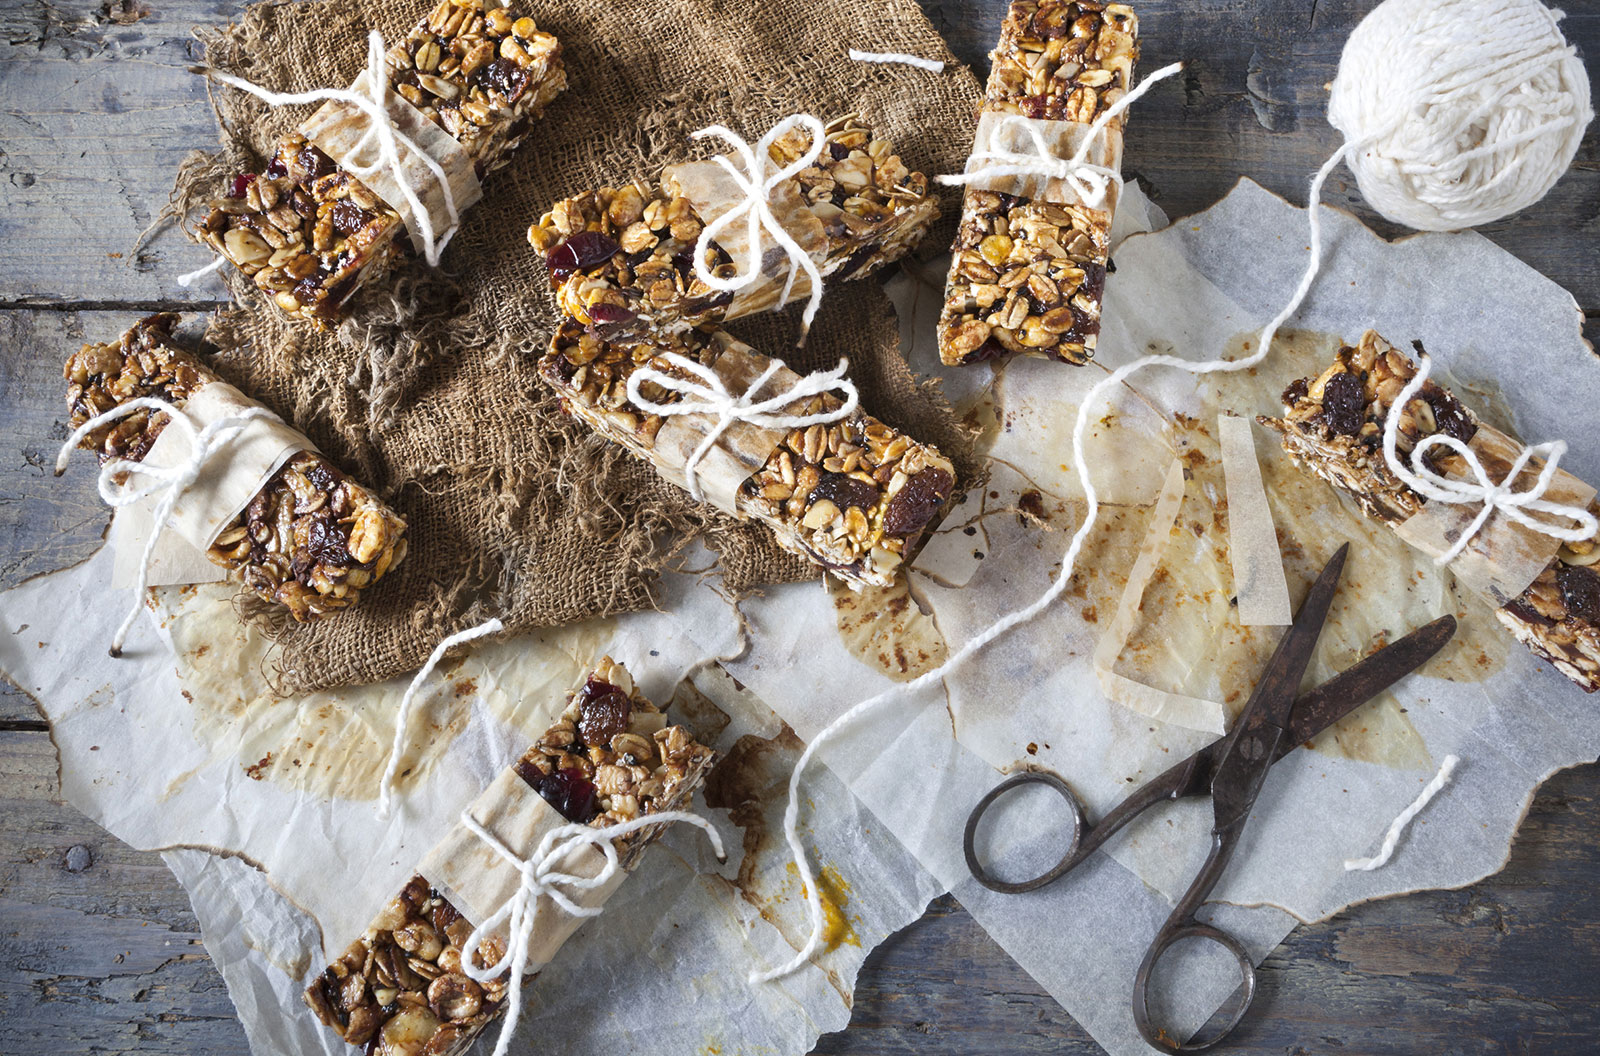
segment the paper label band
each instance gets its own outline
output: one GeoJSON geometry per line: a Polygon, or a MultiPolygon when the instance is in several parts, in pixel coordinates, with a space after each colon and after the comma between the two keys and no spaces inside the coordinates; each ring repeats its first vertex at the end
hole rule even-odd
{"type": "MultiPolygon", "coordinates": [[[[422,861],[417,871],[474,926],[488,919],[519,891],[522,873],[481,838],[458,822],[422,861]]],[[[469,809],[470,815],[514,853],[525,860],[548,832],[569,823],[512,769],[506,769],[475,799],[469,809]]],[[[586,918],[568,914],[547,897],[541,896],[537,902],[527,964],[530,970],[546,964],[586,918]]],[[[586,843],[554,864],[560,872],[592,878],[599,874],[607,861],[602,851],[586,843]]],[[[619,868],[605,884],[592,889],[563,888],[565,894],[574,902],[589,909],[603,905],[628,874],[619,868]]]]}
{"type": "MultiPolygon", "coordinates": [[[[362,169],[361,182],[402,217],[415,250],[421,254],[425,247],[410,207],[391,169],[380,162],[377,137],[371,134],[368,116],[351,104],[335,100],[327,102],[301,124],[299,132],[346,170],[362,169]]],[[[386,95],[387,110],[394,127],[418,145],[423,152],[445,170],[458,218],[483,196],[473,160],[460,143],[391,89],[386,95]]],[[[428,216],[437,242],[452,226],[442,187],[432,171],[416,155],[397,143],[406,179],[428,216]]],[[[370,75],[364,71],[351,86],[350,91],[371,98],[370,75]]]]}
{"type": "MultiPolygon", "coordinates": [[[[734,421],[696,466],[697,481],[706,500],[722,511],[742,518],[737,502],[742,484],[760,470],[786,437],[790,430],[734,421]]],[[[716,427],[719,418],[710,414],[684,414],[666,417],[656,437],[652,455],[661,477],[687,489],[684,467],[708,434],[716,427]]],[[[721,332],[715,338],[722,351],[711,367],[732,396],[747,394],[752,381],[772,362],[769,358],[721,332]]],[[[784,366],[764,385],[763,394],[776,394],[791,389],[801,376],[784,366]]],[[[796,416],[807,412],[816,397],[803,397],[782,411],[796,416]]]]}
{"type": "MultiPolygon", "coordinates": [[[[1448,567],[1464,585],[1502,605],[1520,596],[1555,557],[1562,541],[1520,525],[1496,511],[1448,567]]],[[[1477,503],[1459,504],[1429,501],[1414,515],[1395,527],[1397,534],[1409,544],[1436,558],[1447,552],[1481,510],[1477,503]]],[[[1500,482],[1525,445],[1492,427],[1481,425],[1467,446],[1472,449],[1493,481],[1500,482]]],[[[1543,497],[1546,501],[1583,508],[1593,502],[1597,490],[1570,474],[1558,469],[1543,497]]],[[[1533,458],[1515,483],[1516,490],[1525,490],[1535,481],[1545,462],[1533,458]]],[[[1454,479],[1470,479],[1441,465],[1438,471],[1454,479]]]]}
{"type": "MultiPolygon", "coordinates": [[[[1072,158],[1088,136],[1091,125],[1076,122],[1022,118],[1015,115],[986,111],[980,114],[971,157],[966,172],[979,174],[1008,164],[1004,161],[977,157],[986,152],[1008,152],[1036,158],[1038,151],[1026,129],[1031,128],[1041,135],[1054,159],[1072,158]]],[[[1104,204],[1086,207],[1069,182],[1058,178],[1036,174],[996,174],[975,180],[967,186],[1062,205],[1085,207],[1108,216],[1114,212],[1119,188],[1114,180],[1107,186],[1104,204]]],[[[1084,158],[1086,163],[1119,173],[1122,153],[1121,131],[1108,127],[1099,134],[1084,158]]]]}
{"type": "MultiPolygon", "coordinates": [[[[809,277],[765,230],[760,238],[763,249],[759,277],[735,292],[725,316],[730,319],[772,310],[790,302],[806,300],[812,294],[809,277]],[[787,300],[781,295],[793,268],[796,277],[787,300]]],[[[707,224],[748,202],[748,197],[720,162],[709,160],[668,166],[661,175],[663,193],[688,199],[698,217],[707,224]]],[[[768,198],[769,209],[779,224],[819,267],[829,251],[825,225],[813,214],[793,179],[778,184],[768,198]]],[[[743,269],[749,253],[748,220],[743,215],[719,231],[715,242],[730,255],[736,267],[743,269]]]]}

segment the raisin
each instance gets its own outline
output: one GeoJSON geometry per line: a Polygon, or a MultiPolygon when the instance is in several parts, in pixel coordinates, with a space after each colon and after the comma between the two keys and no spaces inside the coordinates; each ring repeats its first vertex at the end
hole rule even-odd
{"type": "Polygon", "coordinates": [[[1453,395],[1430,381],[1425,383],[1421,396],[1433,411],[1439,431],[1463,442],[1469,441],[1476,432],[1476,427],[1467,411],[1453,395]]]}
{"type": "Polygon", "coordinates": [[[487,91],[498,91],[510,102],[514,102],[521,94],[529,79],[529,73],[514,62],[501,58],[497,58],[478,69],[473,76],[473,82],[487,91]]]}
{"type": "Polygon", "coordinates": [[[279,158],[275,156],[265,168],[264,173],[269,179],[278,179],[288,175],[288,170],[286,164],[279,158]]]}
{"type": "Polygon", "coordinates": [[[825,472],[810,494],[811,502],[828,499],[841,509],[852,506],[865,510],[871,509],[878,500],[881,491],[876,485],[841,473],[825,472]]]}
{"type": "Polygon", "coordinates": [[[1562,564],[1557,564],[1556,579],[1565,606],[1569,615],[1591,622],[1600,622],[1600,576],[1587,567],[1562,564]]]}
{"type": "Polygon", "coordinates": [[[886,534],[908,536],[926,526],[939,511],[948,497],[954,482],[951,473],[936,467],[927,467],[909,479],[890,501],[885,513],[884,530],[886,534]]]}
{"type": "Polygon", "coordinates": [[[1308,393],[1308,379],[1300,378],[1290,383],[1282,393],[1281,399],[1285,407],[1291,409],[1300,400],[1305,398],[1308,393]]]}
{"type": "Polygon", "coordinates": [[[631,712],[631,703],[627,695],[617,687],[597,679],[590,679],[578,696],[579,717],[577,725],[579,734],[584,744],[590,746],[607,746],[613,737],[627,731],[631,712]]]}
{"type": "Polygon", "coordinates": [[[320,518],[311,523],[307,548],[319,563],[332,567],[346,567],[352,563],[346,528],[329,518],[320,518]]]}
{"type": "Polygon", "coordinates": [[[845,261],[836,271],[833,277],[837,280],[842,280],[849,277],[854,273],[873,256],[876,251],[872,245],[866,245],[859,249],[849,257],[845,261]]]}
{"type": "Polygon", "coordinates": [[[545,261],[553,282],[560,283],[576,273],[603,264],[620,252],[620,247],[616,241],[599,232],[583,231],[575,234],[547,254],[545,261]]]}
{"type": "Polygon", "coordinates": [[[850,154],[850,149],[842,144],[837,142],[829,143],[829,149],[831,157],[835,160],[843,160],[850,154]]]}
{"type": "Polygon", "coordinates": [[[990,337],[976,349],[967,355],[964,362],[970,364],[1000,359],[1006,355],[1008,350],[996,338],[990,337]]]}
{"type": "Polygon", "coordinates": [[[638,316],[637,312],[624,306],[601,302],[588,306],[586,310],[592,322],[598,327],[615,327],[634,321],[638,316]]]}
{"type": "Polygon", "coordinates": [[[1355,375],[1345,372],[1334,375],[1325,385],[1321,416],[1330,429],[1337,435],[1356,435],[1362,426],[1365,403],[1362,383],[1355,375]]]}
{"type": "Polygon", "coordinates": [[[582,771],[576,768],[564,768],[548,774],[539,774],[529,783],[549,804],[571,822],[583,824],[591,820],[598,811],[595,786],[582,771]]]}
{"type": "Polygon", "coordinates": [[[333,173],[337,167],[333,159],[312,144],[307,143],[296,156],[296,164],[303,174],[301,178],[305,180],[314,180],[333,173]]]}
{"type": "Polygon", "coordinates": [[[232,199],[245,198],[248,186],[257,178],[254,174],[242,173],[234,177],[230,188],[225,197],[232,199]]]}
{"type": "Polygon", "coordinates": [[[1524,622],[1540,626],[1546,626],[1551,625],[1552,621],[1540,614],[1527,602],[1518,597],[1507,604],[1502,608],[1524,622]]]}
{"type": "MultiPolygon", "coordinates": [[[[1093,261],[1087,261],[1082,266],[1085,276],[1079,290],[1096,302],[1102,301],[1103,297],[1107,271],[1105,266],[1093,261]]],[[[1096,334],[1099,326],[1096,325],[1096,334]]]]}
{"type": "Polygon", "coordinates": [[[376,218],[373,214],[361,208],[346,198],[335,202],[330,212],[331,223],[335,232],[342,236],[347,237],[360,230],[376,218]]]}

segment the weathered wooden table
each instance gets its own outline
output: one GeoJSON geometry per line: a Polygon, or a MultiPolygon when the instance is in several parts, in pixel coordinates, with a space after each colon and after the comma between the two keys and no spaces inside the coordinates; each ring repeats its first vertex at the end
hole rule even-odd
{"type": "MultiPolygon", "coordinates": [[[[85,338],[114,336],[140,311],[214,305],[173,280],[207,256],[170,233],[135,253],[134,240],[159,210],[183,152],[215,141],[214,123],[200,84],[182,68],[194,58],[190,27],[229,21],[243,5],[228,0],[0,0],[0,574],[0,588],[88,556],[108,521],[86,473],[52,481],[46,464],[63,435],[59,365],[64,352],[85,338]]],[[[1372,904],[1298,931],[1266,962],[1263,1001],[1228,1051],[1255,1053],[1594,1053],[1600,1041],[1600,849],[1600,767],[1589,766],[1557,776],[1536,796],[1506,871],[1470,888],[1372,904]]],[[[184,894],[156,855],[130,849],[57,800],[57,758],[45,724],[27,697],[0,686],[0,1051],[13,1054],[95,1052],[244,1054],[248,1048],[219,977],[207,959],[184,894]]],[[[1182,84],[1151,94],[1132,122],[1126,165],[1171,216],[1209,205],[1245,174],[1298,202],[1309,173],[1338,143],[1322,112],[1343,40],[1374,0],[1143,0],[1144,69],[1190,59],[1182,84]]],[[[850,1030],[822,1039],[820,1053],[1094,1053],[1098,1048],[948,897],[868,959],[850,1030]]],[[[1533,214],[1491,226],[1485,233],[1572,292],[1592,316],[1600,309],[1600,137],[1591,131],[1573,171],[1533,214]]],[[[958,55],[981,68],[1005,0],[922,0],[958,55]]],[[[1600,74],[1600,4],[1578,0],[1564,27],[1600,74]]],[[[1374,222],[1349,184],[1336,177],[1328,199],[1374,222]]],[[[1515,355],[1514,312],[1507,312],[1508,360],[1515,355]]]]}

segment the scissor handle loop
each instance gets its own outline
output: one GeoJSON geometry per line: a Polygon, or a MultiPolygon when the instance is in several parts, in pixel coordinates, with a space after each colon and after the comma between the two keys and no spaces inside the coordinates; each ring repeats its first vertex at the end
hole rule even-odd
{"type": "Polygon", "coordinates": [[[1029,770],[1017,773],[994,787],[980,799],[970,814],[964,830],[963,847],[966,863],[970,873],[981,885],[996,892],[1010,894],[1030,892],[1047,885],[1062,876],[1074,865],[1086,825],[1084,812],[1075,794],[1061,778],[1049,772],[1029,770]],[[1073,819],[1073,830],[1067,851],[1059,863],[1046,873],[1032,879],[1018,882],[1005,881],[993,876],[979,860],[975,848],[975,836],[980,821],[989,808],[1005,793],[1013,788],[1032,783],[1043,784],[1057,791],[1066,802],[1073,819]]]}
{"type": "Polygon", "coordinates": [[[1168,1054],[1207,1052],[1227,1037],[1240,1023],[1254,1000],[1256,989],[1256,973],[1248,953],[1234,937],[1209,924],[1191,922],[1162,930],[1149,949],[1136,975],[1133,991],[1132,1008],[1135,1024],[1140,1034],[1149,1045],[1168,1054]],[[1211,1036],[1179,1044],[1166,1032],[1157,1028],[1150,1020],[1147,997],[1151,974],[1160,958],[1177,943],[1190,938],[1213,942],[1225,948],[1235,959],[1242,975],[1244,993],[1229,1021],[1211,1036]]]}

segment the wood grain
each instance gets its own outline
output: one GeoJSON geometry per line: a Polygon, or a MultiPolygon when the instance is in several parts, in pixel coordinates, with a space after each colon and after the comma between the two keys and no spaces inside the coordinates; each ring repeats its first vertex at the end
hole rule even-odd
{"type": "MultiPolygon", "coordinates": [[[[101,0],[0,0],[0,347],[0,589],[88,556],[107,524],[87,460],[53,480],[48,466],[64,433],[59,362],[73,345],[117,334],[142,310],[215,305],[220,286],[177,287],[174,276],[206,262],[208,254],[167,230],[136,252],[132,243],[163,207],[173,173],[186,152],[217,141],[202,83],[182,69],[198,57],[190,29],[231,20],[243,6],[230,0],[112,0],[142,17],[122,25],[101,0]]],[[[1432,892],[1366,906],[1297,932],[1265,963],[1260,1010],[1227,1051],[1251,1054],[1592,1053],[1600,1025],[1600,856],[1600,766],[1560,774],[1538,794],[1505,872],[1460,892],[1432,892]]],[[[185,895],[156,854],[133,851],[58,800],[55,752],[41,717],[25,695],[0,683],[0,1051],[18,1055],[106,1052],[240,1054],[249,1051],[219,977],[205,956],[185,895]]],[[[1145,71],[1184,58],[1187,73],[1149,95],[1130,124],[1126,167],[1173,217],[1210,205],[1242,174],[1299,203],[1310,174],[1338,143],[1322,112],[1344,38],[1373,0],[1141,0],[1145,71]]],[[[822,1039],[819,1054],[1091,1054],[1100,1050],[948,897],[868,958],[849,1030],[822,1039]]],[[[1591,130],[1574,168],[1541,206],[1484,230],[1501,245],[1567,288],[1591,315],[1600,315],[1600,136],[1591,130]]],[[[1004,0],[921,0],[960,59],[983,68],[1004,10],[1004,0]]],[[[1600,54],[1600,7],[1570,11],[1563,28],[1590,58],[1600,54]]],[[[1327,199],[1388,234],[1341,173],[1327,199]]]]}

